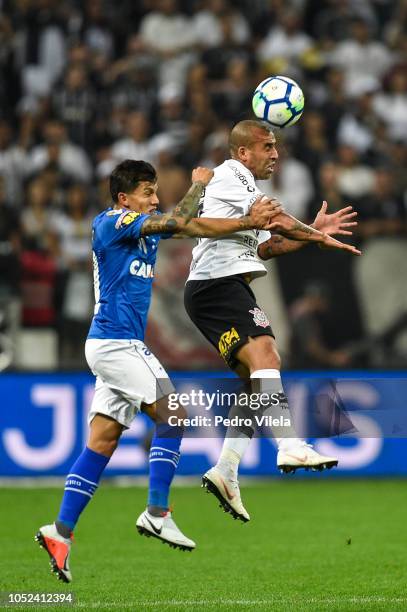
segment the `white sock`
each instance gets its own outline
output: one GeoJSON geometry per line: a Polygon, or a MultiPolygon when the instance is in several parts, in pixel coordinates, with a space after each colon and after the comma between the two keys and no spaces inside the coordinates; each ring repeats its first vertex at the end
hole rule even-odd
{"type": "Polygon", "coordinates": [[[299,445],[304,445],[304,440],[303,440],[299,438],[275,438],[278,448],[278,450],[288,451],[291,448],[296,447],[299,445]]]}
{"type": "MultiPolygon", "coordinates": [[[[260,379],[264,380],[266,379],[274,381],[269,390],[265,384],[264,392],[275,392],[276,384],[279,388],[279,391],[284,392],[281,378],[280,371],[276,369],[261,369],[252,372],[250,378],[255,379],[260,379]]],[[[293,437],[281,437],[273,436],[276,442],[279,450],[287,450],[302,443],[302,440],[295,436],[295,432],[293,428],[292,431],[293,437]]]]}
{"type": "Polygon", "coordinates": [[[235,438],[226,437],[224,441],[221,453],[216,466],[226,478],[236,479],[239,465],[241,459],[249,445],[251,438],[242,435],[241,437],[235,438]]]}

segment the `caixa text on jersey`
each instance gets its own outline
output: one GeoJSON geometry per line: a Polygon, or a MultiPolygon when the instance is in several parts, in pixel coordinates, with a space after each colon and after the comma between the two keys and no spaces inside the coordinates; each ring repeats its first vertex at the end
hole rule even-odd
{"type": "Polygon", "coordinates": [[[136,259],[131,262],[129,269],[130,274],[141,277],[146,278],[154,278],[154,265],[140,261],[136,259]]]}

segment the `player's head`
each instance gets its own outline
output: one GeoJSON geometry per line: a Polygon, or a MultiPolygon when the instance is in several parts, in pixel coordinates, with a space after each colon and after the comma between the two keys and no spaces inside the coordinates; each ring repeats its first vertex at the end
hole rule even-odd
{"type": "Polygon", "coordinates": [[[112,172],[110,176],[110,191],[115,207],[125,208],[134,211],[150,214],[156,212],[159,201],[157,195],[157,175],[153,166],[147,162],[136,160],[125,160],[118,165],[112,172]]]}
{"type": "Polygon", "coordinates": [[[236,124],[230,133],[229,142],[231,157],[243,163],[253,174],[256,179],[269,179],[274,169],[274,166],[278,158],[278,153],[276,147],[276,140],[271,127],[268,123],[258,120],[245,120],[236,124]]]}

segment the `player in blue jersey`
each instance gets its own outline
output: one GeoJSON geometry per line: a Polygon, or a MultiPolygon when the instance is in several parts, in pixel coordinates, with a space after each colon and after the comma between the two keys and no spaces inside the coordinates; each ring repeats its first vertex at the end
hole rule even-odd
{"type": "MultiPolygon", "coordinates": [[[[249,215],[236,219],[195,219],[205,187],[214,174],[206,168],[195,169],[192,174],[192,186],[178,205],[170,213],[158,214],[157,179],[154,168],[146,162],[126,160],[116,167],[109,178],[113,206],[100,213],[93,222],[93,245],[95,300],[95,311],[85,348],[87,361],[96,378],[95,394],[89,413],[89,437],[85,448],[68,473],[59,514],[55,523],[41,527],[35,538],[49,554],[52,570],[64,583],[72,580],[69,564],[73,530],[81,514],[97,489],[100,478],[116,447],[123,431],[128,428],[137,412],[143,410],[155,421],[161,406],[166,405],[166,397],[173,389],[170,379],[161,364],[143,342],[150,302],[157,248],[161,238],[220,236],[242,230],[275,227],[269,221],[282,210],[278,202],[263,198],[254,203],[249,215]]],[[[168,503],[169,490],[178,462],[183,428],[169,428],[164,425],[156,427],[150,450],[150,472],[148,506],[136,522],[140,533],[158,538],[172,546],[192,551],[196,544],[181,532],[172,518],[168,503]]]]}

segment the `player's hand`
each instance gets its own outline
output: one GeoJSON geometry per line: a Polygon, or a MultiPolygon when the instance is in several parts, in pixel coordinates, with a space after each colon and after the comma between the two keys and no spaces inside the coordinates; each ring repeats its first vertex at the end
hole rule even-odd
{"type": "Polygon", "coordinates": [[[192,172],[192,182],[200,182],[204,184],[206,187],[212,178],[213,178],[214,174],[213,170],[210,169],[205,167],[196,167],[192,172]]]}
{"type": "Polygon", "coordinates": [[[330,235],[352,235],[352,231],[349,228],[356,226],[357,222],[355,219],[358,213],[354,211],[352,206],[347,206],[332,214],[327,214],[327,209],[328,205],[326,201],[323,201],[322,205],[312,225],[316,229],[330,235]]]}
{"type": "Polygon", "coordinates": [[[352,245],[346,244],[332,237],[327,234],[323,234],[319,243],[320,248],[325,249],[336,249],[345,250],[355,255],[362,255],[361,251],[357,249],[352,245]]]}
{"type": "Polygon", "coordinates": [[[268,198],[263,195],[259,195],[251,207],[249,215],[255,229],[266,229],[272,231],[274,227],[272,220],[275,217],[283,211],[282,205],[276,198],[268,198]]]}

